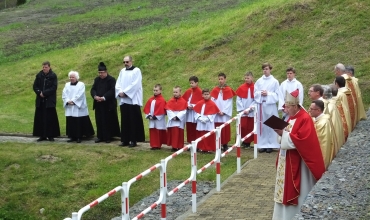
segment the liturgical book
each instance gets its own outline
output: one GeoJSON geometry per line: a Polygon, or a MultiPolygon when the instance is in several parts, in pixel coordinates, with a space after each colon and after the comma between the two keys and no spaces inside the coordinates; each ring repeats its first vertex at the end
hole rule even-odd
{"type": "Polygon", "coordinates": [[[264,124],[273,129],[277,129],[281,130],[285,128],[285,127],[289,125],[289,123],[285,121],[274,115],[273,115],[265,121],[264,124]]]}

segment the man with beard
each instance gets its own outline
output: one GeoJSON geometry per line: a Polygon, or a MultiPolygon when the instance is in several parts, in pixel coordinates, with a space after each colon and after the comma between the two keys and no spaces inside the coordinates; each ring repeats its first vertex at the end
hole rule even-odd
{"type": "Polygon", "coordinates": [[[33,132],[33,136],[37,136],[41,137],[36,141],[41,141],[45,140],[54,141],[54,137],[60,136],[60,131],[58,118],[56,110],[56,95],[57,87],[58,83],[57,76],[52,70],[50,66],[50,62],[46,61],[42,63],[43,69],[37,74],[33,84],[33,89],[36,94],[36,106],[34,120],[33,132]]]}

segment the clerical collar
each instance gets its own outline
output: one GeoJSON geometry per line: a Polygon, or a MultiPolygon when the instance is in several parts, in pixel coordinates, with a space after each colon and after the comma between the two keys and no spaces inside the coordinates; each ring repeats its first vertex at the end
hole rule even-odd
{"type": "Polygon", "coordinates": [[[324,113],[322,113],[314,119],[316,120],[314,121],[317,121],[320,117],[324,115],[324,113]]]}
{"type": "Polygon", "coordinates": [[[132,70],[136,67],[132,65],[131,67],[125,69],[128,70],[132,70]]]}
{"type": "Polygon", "coordinates": [[[74,83],[71,82],[71,85],[77,85],[78,81],[77,81],[74,83]]]}

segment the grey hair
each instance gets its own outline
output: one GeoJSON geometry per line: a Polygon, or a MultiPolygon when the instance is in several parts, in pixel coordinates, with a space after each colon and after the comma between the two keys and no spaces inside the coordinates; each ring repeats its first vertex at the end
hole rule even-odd
{"type": "Polygon", "coordinates": [[[327,100],[331,99],[333,95],[332,92],[332,88],[328,85],[322,85],[323,90],[324,90],[323,94],[323,98],[327,100]]]}
{"type": "Polygon", "coordinates": [[[68,73],[68,77],[70,77],[72,74],[75,75],[76,79],[79,80],[79,73],[76,71],[71,71],[68,73]]]}
{"type": "Polygon", "coordinates": [[[346,71],[345,70],[345,66],[341,63],[339,63],[335,65],[335,69],[337,69],[341,71],[342,72],[346,71]]]}

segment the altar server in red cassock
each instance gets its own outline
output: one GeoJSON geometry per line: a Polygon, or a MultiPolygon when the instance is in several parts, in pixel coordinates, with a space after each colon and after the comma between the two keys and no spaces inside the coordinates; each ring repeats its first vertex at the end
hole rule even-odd
{"type": "MultiPolygon", "coordinates": [[[[211,100],[209,89],[203,89],[202,92],[203,100],[199,101],[194,107],[195,114],[195,118],[197,122],[197,138],[201,137],[210,131],[215,130],[215,125],[214,120],[216,116],[220,111],[216,104],[211,100]]],[[[198,143],[198,149],[204,152],[216,151],[215,138],[215,134],[213,134],[198,143]]]]}
{"type": "Polygon", "coordinates": [[[192,75],[189,79],[190,88],[186,90],[182,97],[186,100],[188,107],[187,106],[186,119],[186,124],[187,142],[190,143],[196,139],[196,121],[194,117],[195,113],[193,109],[196,103],[203,99],[202,96],[202,91],[198,86],[198,77],[192,75]]]}
{"type": "Polygon", "coordinates": [[[167,103],[165,107],[167,114],[168,119],[167,126],[167,145],[172,147],[172,151],[176,151],[184,147],[184,134],[185,120],[187,108],[187,103],[181,96],[181,87],[177,86],[173,88],[173,97],[167,103]]]}
{"type": "Polygon", "coordinates": [[[325,171],[325,167],[319,142],[312,118],[299,104],[299,99],[298,97],[299,89],[291,93],[287,93],[285,100],[285,111],[289,117],[288,121],[289,125],[283,130],[275,130],[276,133],[281,136],[281,146],[277,160],[277,169],[274,199],[275,203],[273,216],[273,220],[285,220],[292,219],[295,214],[299,212],[300,207],[303,203],[305,198],[315,184],[321,177],[325,171]]]}
{"type": "MultiPolygon", "coordinates": [[[[252,72],[247,72],[244,77],[245,81],[236,91],[237,97],[236,101],[237,109],[238,113],[242,112],[247,109],[249,108],[250,110],[246,112],[244,112],[241,118],[241,135],[242,139],[244,137],[253,131],[254,123],[254,114],[253,112],[255,108],[254,105],[255,105],[254,96],[254,89],[253,76],[252,72]]],[[[242,146],[246,148],[249,148],[254,136],[252,134],[251,136],[243,141],[242,146]]]]}
{"type": "MultiPolygon", "coordinates": [[[[226,85],[226,75],[223,73],[219,73],[218,76],[219,85],[212,90],[211,93],[212,100],[215,102],[220,111],[216,116],[215,119],[215,126],[218,127],[225,123],[226,122],[231,119],[232,115],[233,107],[233,98],[236,94],[230,87],[226,85]]],[[[231,134],[230,125],[226,125],[221,131],[221,138],[222,150],[225,151],[228,149],[228,142],[229,142],[231,138],[231,134]]]]}
{"type": "Polygon", "coordinates": [[[160,149],[162,145],[167,143],[167,136],[165,116],[166,113],[165,108],[166,102],[161,93],[162,91],[162,87],[160,84],[156,84],[153,89],[154,96],[151,97],[147,102],[144,108],[144,112],[146,115],[146,119],[149,119],[150,142],[151,150],[156,150],[160,149]]]}

